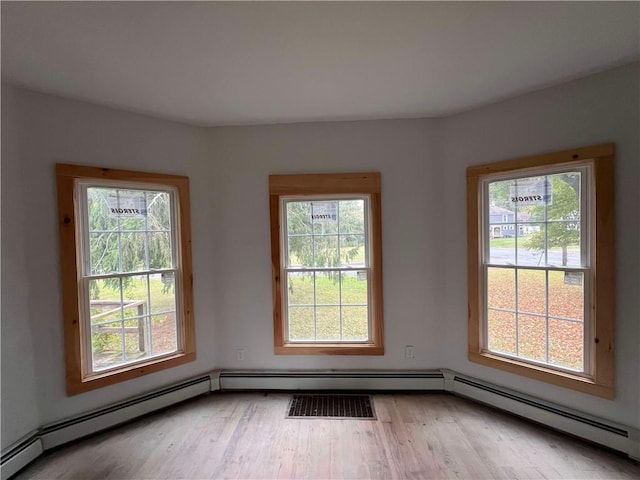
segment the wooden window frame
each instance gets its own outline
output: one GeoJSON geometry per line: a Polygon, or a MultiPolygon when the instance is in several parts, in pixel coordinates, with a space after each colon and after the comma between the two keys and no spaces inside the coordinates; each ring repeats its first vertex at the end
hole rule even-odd
{"type": "Polygon", "coordinates": [[[615,290],[615,248],[614,167],[615,148],[613,144],[605,144],[554,153],[469,167],[467,173],[468,290],[468,356],[470,361],[559,386],[610,399],[615,397],[614,370],[615,290]],[[590,300],[588,307],[591,314],[593,337],[592,341],[593,371],[588,375],[576,375],[545,366],[500,356],[486,350],[483,344],[485,286],[482,271],[482,180],[498,174],[523,173],[530,171],[539,171],[541,167],[570,167],[590,164],[592,174],[591,184],[593,203],[590,209],[590,278],[591,290],[584,300],[590,300]]]}
{"type": "Polygon", "coordinates": [[[274,349],[276,354],[311,355],[384,355],[383,333],[382,256],[381,197],[381,175],[377,172],[365,173],[273,175],[269,176],[270,212],[274,331],[274,349]],[[283,268],[281,230],[281,198],[289,196],[337,196],[350,194],[367,195],[370,199],[370,222],[369,253],[371,273],[370,331],[372,336],[367,343],[329,343],[325,342],[291,343],[286,340],[286,319],[283,314],[284,293],[282,289],[283,268]]]}
{"type": "Polygon", "coordinates": [[[56,164],[62,290],[66,369],[66,389],[69,396],[74,395],[121,382],[190,362],[195,360],[195,328],[193,310],[193,289],[190,222],[189,177],[64,164],[56,164]],[[84,339],[86,326],[82,318],[82,300],[80,292],[81,271],[80,266],[80,244],[82,237],[78,215],[77,180],[120,182],[128,186],[138,183],[145,186],[154,185],[170,187],[176,190],[177,241],[177,273],[180,277],[182,305],[182,321],[178,323],[182,340],[177,352],[163,356],[143,360],[89,375],[85,372],[83,359],[92,353],[86,351],[84,339]]]}

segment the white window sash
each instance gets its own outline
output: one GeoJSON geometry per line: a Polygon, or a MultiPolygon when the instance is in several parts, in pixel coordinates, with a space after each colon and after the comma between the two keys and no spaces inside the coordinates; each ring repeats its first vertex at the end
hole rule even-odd
{"type": "MultiPolygon", "coordinates": [[[[521,174],[506,173],[487,176],[481,182],[481,207],[479,213],[481,217],[482,264],[483,292],[482,347],[483,351],[524,362],[543,366],[563,372],[586,377],[592,376],[594,370],[593,333],[594,328],[590,313],[592,293],[590,258],[592,241],[590,229],[590,223],[595,203],[591,167],[584,165],[577,167],[547,167],[521,174]],[[548,272],[557,271],[565,272],[569,271],[583,272],[583,371],[579,372],[556,365],[502,352],[488,350],[488,268],[501,268],[513,270],[524,269],[546,271],[546,308],[547,330],[545,351],[549,352],[548,319],[557,317],[548,315],[549,289],[548,272]],[[513,180],[537,176],[547,176],[568,172],[580,172],[580,266],[556,266],[548,265],[548,241],[545,234],[544,266],[501,264],[490,263],[490,250],[491,230],[496,224],[490,222],[489,202],[489,184],[493,182],[513,180]]],[[[544,219],[540,222],[522,222],[517,219],[518,210],[516,206],[514,214],[514,252],[518,252],[518,226],[524,224],[549,224],[559,221],[547,219],[547,208],[544,209],[544,219]]],[[[518,332],[517,315],[518,281],[516,275],[515,280],[516,352],[518,348],[518,332]]]]}
{"type": "MultiPolygon", "coordinates": [[[[372,314],[371,310],[372,300],[372,270],[370,261],[371,247],[370,217],[371,213],[371,195],[361,194],[352,195],[344,194],[342,195],[285,196],[280,197],[280,210],[281,226],[280,230],[281,260],[281,277],[283,281],[282,296],[282,308],[284,319],[284,336],[287,343],[296,344],[312,343],[317,345],[328,344],[368,344],[372,342],[372,314]],[[292,340],[289,333],[288,273],[306,273],[327,272],[340,272],[367,271],[367,339],[362,341],[356,340],[317,340],[317,309],[315,285],[314,280],[314,304],[309,306],[314,306],[314,335],[316,339],[292,340]],[[295,202],[309,202],[342,201],[345,200],[364,200],[364,241],[365,249],[364,266],[322,267],[290,266],[289,260],[287,204],[295,202]]],[[[340,294],[340,310],[344,306],[352,306],[342,304],[342,289],[340,284],[339,290],[340,294]]],[[[340,337],[342,337],[343,322],[341,313],[340,324],[340,337]]],[[[338,213],[338,231],[336,235],[340,235],[339,230],[340,215],[338,213]]],[[[315,256],[315,242],[311,242],[313,247],[315,256]]],[[[340,241],[337,248],[340,249],[340,241]]],[[[310,236],[314,238],[313,232],[310,236]]]]}
{"type": "MultiPolygon", "coordinates": [[[[178,215],[179,199],[176,188],[171,186],[134,182],[106,180],[102,181],[77,179],[75,183],[76,220],[80,234],[79,251],[80,279],[79,286],[82,341],[83,345],[82,365],[85,377],[106,373],[123,367],[158,359],[184,352],[183,323],[183,306],[181,265],[178,253],[180,224],[178,215]],[[158,355],[151,354],[140,359],[122,362],[110,367],[95,369],[93,365],[92,328],[91,322],[89,285],[92,280],[120,278],[120,305],[122,318],[124,318],[124,305],[122,279],[130,277],[147,276],[147,305],[151,305],[149,275],[173,273],[174,279],[176,334],[176,350],[158,355]],[[90,239],[88,224],[88,188],[103,188],[168,193],[170,200],[170,216],[171,226],[170,235],[172,268],[143,270],[131,272],[122,272],[120,235],[118,235],[119,271],[105,274],[91,274],[90,239]]],[[[147,219],[145,219],[145,264],[149,266],[148,237],[149,233],[147,219]]],[[[145,320],[149,324],[152,317],[160,312],[147,312],[145,320]]],[[[125,335],[122,334],[122,348],[125,352],[125,335]]],[[[113,233],[122,234],[119,229],[113,233]]]]}

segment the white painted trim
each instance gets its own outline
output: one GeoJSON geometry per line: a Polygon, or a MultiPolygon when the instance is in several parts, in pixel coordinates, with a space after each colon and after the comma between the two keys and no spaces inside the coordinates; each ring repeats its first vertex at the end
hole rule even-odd
{"type": "Polygon", "coordinates": [[[49,449],[82,437],[131,420],[138,417],[208,392],[212,389],[208,375],[197,379],[164,389],[92,412],[70,419],[43,426],[40,435],[45,450],[49,449]]]}
{"type": "Polygon", "coordinates": [[[543,424],[556,430],[570,434],[627,454],[633,458],[638,456],[638,435],[630,427],[597,417],[505,388],[447,370],[442,370],[445,377],[445,384],[447,391],[525,418],[529,420],[543,424]]]}
{"type": "Polygon", "coordinates": [[[210,391],[219,391],[220,389],[220,376],[221,372],[220,370],[216,370],[209,373],[210,383],[210,391]]]}
{"type": "Polygon", "coordinates": [[[606,420],[445,369],[425,371],[344,371],[340,370],[314,371],[217,370],[210,373],[163,389],[43,427],[22,439],[3,451],[0,480],[5,480],[29,464],[46,450],[131,420],[135,418],[211,391],[222,390],[346,390],[397,391],[445,391],[468,398],[523,417],[560,431],[574,435],[627,454],[633,459],[640,460],[640,430],[606,420]]]}
{"type": "Polygon", "coordinates": [[[222,391],[239,390],[375,390],[386,391],[413,390],[418,391],[437,390],[442,391],[444,387],[444,380],[442,374],[438,371],[222,371],[220,377],[220,386],[222,391]]]}
{"type": "MultiPolygon", "coordinates": [[[[6,480],[29,464],[42,454],[44,450],[42,442],[39,437],[36,436],[33,442],[28,443],[7,460],[2,462],[0,469],[0,476],[1,480],[6,480]]],[[[6,450],[11,450],[19,445],[20,441],[15,444],[6,450]]]]}

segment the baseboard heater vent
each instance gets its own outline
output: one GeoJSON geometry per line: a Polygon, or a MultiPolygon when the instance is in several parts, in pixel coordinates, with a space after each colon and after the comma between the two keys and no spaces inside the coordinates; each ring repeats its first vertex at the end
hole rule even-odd
{"type": "Polygon", "coordinates": [[[401,391],[405,390],[423,391],[444,390],[444,377],[441,371],[249,371],[241,371],[223,370],[220,374],[220,387],[222,391],[238,390],[342,390],[401,391]]]}
{"type": "Polygon", "coordinates": [[[159,390],[75,417],[44,426],[40,429],[40,435],[45,450],[119,424],[140,416],[210,391],[211,380],[209,375],[205,375],[159,390]]]}
{"type": "Polygon", "coordinates": [[[626,430],[619,428],[597,421],[557,408],[517,395],[469,380],[464,378],[456,377],[455,381],[478,388],[509,399],[564,417],[568,419],[583,423],[624,437],[630,436],[626,430]]]}
{"type": "Polygon", "coordinates": [[[34,431],[9,447],[2,451],[0,459],[0,470],[2,480],[6,480],[34,460],[43,453],[43,449],[39,431],[34,431]]]}
{"type": "Polygon", "coordinates": [[[450,372],[444,370],[448,391],[500,409],[548,426],[556,430],[562,431],[628,454],[635,458],[635,440],[627,427],[557,405],[526,395],[450,372]]]}

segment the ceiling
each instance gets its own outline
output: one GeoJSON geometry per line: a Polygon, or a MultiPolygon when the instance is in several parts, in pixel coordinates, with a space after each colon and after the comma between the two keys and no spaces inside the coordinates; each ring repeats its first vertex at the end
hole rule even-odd
{"type": "Polygon", "coordinates": [[[148,2],[1,2],[2,80],[39,91],[203,126],[445,116],[640,59],[640,3],[512,2],[148,2]]]}

